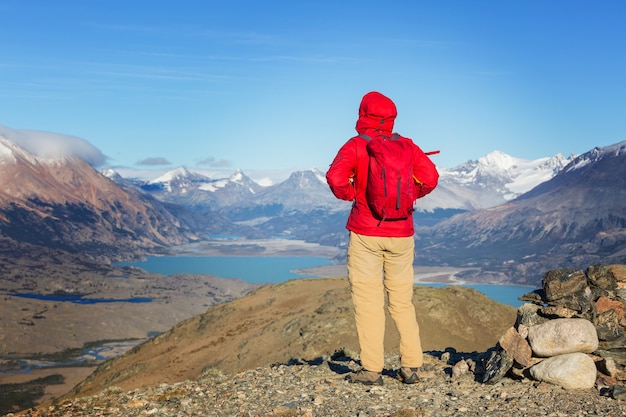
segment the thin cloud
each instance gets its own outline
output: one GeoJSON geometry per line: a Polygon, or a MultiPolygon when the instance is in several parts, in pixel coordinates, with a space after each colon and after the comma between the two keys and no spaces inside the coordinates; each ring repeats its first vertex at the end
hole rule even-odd
{"type": "Polygon", "coordinates": [[[136,162],[136,165],[143,166],[158,166],[171,165],[171,162],[166,159],[167,158],[159,157],[150,157],[136,162]]]}
{"type": "Polygon", "coordinates": [[[213,157],[209,157],[205,159],[198,162],[197,163],[198,166],[205,166],[213,168],[227,168],[232,166],[231,162],[223,159],[217,159],[213,157]]]}
{"type": "Polygon", "coordinates": [[[87,27],[98,29],[110,32],[124,32],[128,33],[151,34],[170,35],[174,33],[171,29],[167,29],[167,27],[163,26],[135,25],[110,24],[94,22],[88,22],[83,24],[87,27]]]}
{"type": "Polygon", "coordinates": [[[116,32],[146,35],[152,35],[171,38],[200,38],[208,40],[221,41],[225,43],[237,44],[260,45],[275,45],[281,38],[277,35],[261,33],[252,31],[238,31],[207,29],[199,26],[184,26],[176,25],[172,26],[160,25],[162,26],[109,24],[94,22],[86,23],[87,26],[107,32],[116,32]]]}
{"type": "Polygon", "coordinates": [[[51,132],[31,130],[14,130],[4,126],[0,126],[0,136],[3,136],[17,145],[36,156],[46,158],[69,157],[78,157],[93,166],[99,166],[105,163],[108,158],[97,148],[85,140],[78,137],[51,132]]]}
{"type": "Polygon", "coordinates": [[[85,72],[89,74],[99,76],[106,76],[122,78],[139,78],[155,80],[176,81],[211,82],[220,81],[232,78],[232,76],[220,74],[208,74],[199,69],[197,71],[183,70],[176,68],[170,68],[163,66],[130,65],[114,64],[104,64],[94,63],[91,68],[85,72]]]}

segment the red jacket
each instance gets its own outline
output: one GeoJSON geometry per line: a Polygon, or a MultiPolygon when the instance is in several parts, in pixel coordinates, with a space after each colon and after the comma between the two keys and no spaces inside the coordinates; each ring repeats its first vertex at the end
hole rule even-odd
{"type": "MultiPolygon", "coordinates": [[[[366,149],[367,140],[355,135],[341,147],[333,161],[326,175],[327,181],[332,192],[337,198],[354,202],[346,225],[347,229],[359,234],[371,236],[396,237],[408,237],[414,235],[414,228],[412,216],[406,219],[391,221],[380,221],[374,218],[366,201],[365,192],[368,168],[368,155],[366,149]]],[[[390,99],[377,92],[370,92],[363,97],[359,110],[359,117],[355,127],[358,133],[373,137],[380,133],[391,135],[397,113],[395,105],[390,99]]],[[[439,175],[434,164],[417,145],[414,145],[413,154],[414,167],[413,174],[418,199],[429,193],[436,187],[439,175]]]]}

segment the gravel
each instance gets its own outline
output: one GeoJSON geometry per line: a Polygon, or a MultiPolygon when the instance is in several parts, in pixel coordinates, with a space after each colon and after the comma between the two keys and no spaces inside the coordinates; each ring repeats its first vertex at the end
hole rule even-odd
{"type": "Polygon", "coordinates": [[[310,361],[294,359],[287,363],[251,370],[234,375],[226,375],[215,369],[205,369],[197,380],[124,392],[121,388],[112,387],[94,396],[71,399],[25,411],[16,415],[32,417],[91,416],[264,416],[287,417],[339,416],[362,417],[366,416],[423,417],[463,416],[471,417],[486,416],[520,417],[525,416],[574,417],[593,416],[614,417],[626,415],[626,402],[615,398],[610,388],[582,390],[566,390],[560,387],[527,379],[502,378],[495,385],[476,382],[473,372],[455,373],[450,363],[458,361],[458,357],[451,359],[449,353],[427,352],[425,356],[425,365],[420,372],[421,381],[414,385],[405,385],[395,378],[398,365],[398,356],[387,356],[384,374],[384,385],[371,387],[347,382],[345,378],[348,373],[358,369],[359,365],[347,355],[320,358],[310,361]]]}

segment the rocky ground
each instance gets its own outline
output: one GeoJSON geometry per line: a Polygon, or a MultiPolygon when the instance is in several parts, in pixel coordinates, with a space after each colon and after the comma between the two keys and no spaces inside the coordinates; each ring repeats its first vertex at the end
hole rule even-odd
{"type": "Polygon", "coordinates": [[[25,411],[16,415],[32,417],[99,416],[251,416],[268,417],[359,416],[424,417],[463,416],[473,417],[492,416],[520,417],[525,416],[573,417],[594,416],[613,417],[626,415],[626,402],[619,399],[610,389],[566,390],[557,386],[526,379],[516,380],[506,377],[493,384],[485,384],[476,381],[471,370],[464,371],[450,365],[464,359],[472,365],[472,355],[448,352],[428,352],[425,356],[425,365],[420,374],[422,378],[417,385],[405,385],[396,379],[397,356],[387,356],[383,386],[370,387],[349,383],[344,379],[348,373],[359,368],[358,362],[352,359],[353,355],[341,352],[332,356],[309,361],[293,360],[286,364],[254,369],[233,375],[226,375],[214,369],[205,370],[198,379],[152,388],[127,391],[112,386],[98,395],[73,399],[25,411]]]}

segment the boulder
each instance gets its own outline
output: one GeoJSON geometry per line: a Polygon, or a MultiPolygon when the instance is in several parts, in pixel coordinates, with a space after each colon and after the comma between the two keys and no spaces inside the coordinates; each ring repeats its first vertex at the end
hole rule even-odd
{"type": "Polygon", "coordinates": [[[608,265],[592,265],[587,268],[586,273],[589,283],[599,288],[610,291],[614,291],[617,287],[617,281],[615,276],[610,266],[608,265]]]}
{"type": "Polygon", "coordinates": [[[518,332],[515,328],[509,328],[499,340],[500,345],[513,359],[516,362],[523,367],[527,367],[529,365],[532,355],[532,351],[528,343],[518,332]]]}
{"type": "Polygon", "coordinates": [[[534,379],[555,384],[567,389],[588,389],[594,387],[597,373],[595,363],[590,357],[583,353],[569,353],[548,358],[530,368],[529,372],[534,379]]]}
{"type": "Polygon", "coordinates": [[[617,375],[618,369],[616,364],[613,358],[610,357],[606,358],[602,358],[600,361],[596,362],[596,368],[602,373],[611,377],[615,377],[617,375]]]}
{"type": "Polygon", "coordinates": [[[526,303],[518,308],[517,314],[516,327],[523,325],[527,327],[532,327],[549,321],[549,319],[538,314],[542,308],[541,306],[534,304],[526,303]]]}
{"type": "Polygon", "coordinates": [[[589,321],[585,319],[567,318],[560,318],[529,328],[528,341],[534,354],[539,357],[548,357],[577,352],[590,353],[596,350],[599,342],[597,332],[595,326],[589,321]]]}
{"type": "Polygon", "coordinates": [[[513,358],[508,355],[506,351],[502,349],[494,350],[488,353],[487,357],[483,358],[482,365],[482,376],[479,380],[484,383],[494,384],[503,378],[506,374],[513,366],[513,358]]]}
{"type": "Polygon", "coordinates": [[[620,349],[626,346],[626,337],[623,337],[623,338],[610,341],[606,341],[600,340],[598,348],[598,351],[601,350],[609,351],[617,349],[620,349]]]}
{"type": "Polygon", "coordinates": [[[542,315],[551,319],[558,318],[570,318],[578,316],[578,311],[570,309],[566,307],[559,305],[554,305],[552,306],[547,306],[542,308],[541,313],[542,315]]]}
{"type": "Polygon", "coordinates": [[[604,358],[611,358],[614,362],[622,367],[626,367],[626,348],[623,347],[619,348],[615,348],[608,350],[598,350],[594,353],[604,358]]]}
{"type": "Polygon", "coordinates": [[[593,317],[595,304],[593,303],[594,295],[589,287],[586,287],[574,294],[568,295],[555,301],[549,302],[553,305],[561,306],[571,310],[575,311],[578,316],[590,319],[593,317]]]}
{"type": "Polygon", "coordinates": [[[610,264],[612,265],[608,265],[608,267],[611,273],[615,278],[618,283],[625,283],[626,281],[626,264],[610,264]]]}
{"type": "Polygon", "coordinates": [[[624,331],[620,324],[618,317],[618,315],[615,310],[608,310],[597,316],[594,320],[594,322],[599,340],[606,341],[611,341],[622,340],[624,337],[624,331]]]}
{"type": "Polygon", "coordinates": [[[617,317],[618,321],[621,321],[624,317],[624,304],[620,301],[612,299],[606,296],[601,296],[595,300],[597,314],[601,314],[607,311],[611,310],[615,310],[617,317]]]}
{"type": "Polygon", "coordinates": [[[543,304],[545,301],[545,291],[542,289],[537,289],[533,291],[525,294],[518,298],[518,300],[528,302],[535,304],[543,304]]]}
{"type": "Polygon", "coordinates": [[[552,301],[564,298],[565,297],[574,295],[584,289],[587,285],[587,278],[584,271],[571,268],[561,268],[563,269],[552,270],[545,273],[542,281],[542,285],[545,292],[546,301],[552,301]]]}
{"type": "Polygon", "coordinates": [[[470,367],[467,361],[463,360],[462,360],[458,362],[452,367],[451,375],[452,379],[457,379],[463,375],[467,374],[469,372],[470,368],[470,367]]]}

